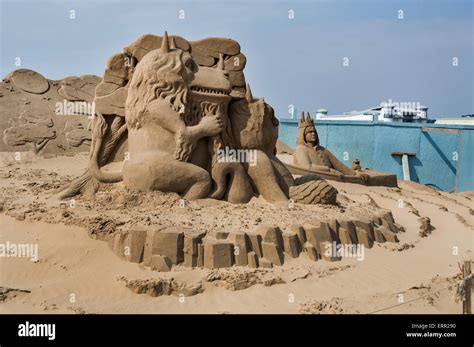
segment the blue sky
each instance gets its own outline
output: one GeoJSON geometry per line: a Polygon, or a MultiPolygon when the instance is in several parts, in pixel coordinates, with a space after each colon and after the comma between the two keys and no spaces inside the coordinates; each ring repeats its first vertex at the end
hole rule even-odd
{"type": "Polygon", "coordinates": [[[1,78],[16,68],[15,57],[21,57],[22,67],[36,70],[49,79],[59,79],[72,75],[93,74],[102,75],[108,56],[121,50],[145,32],[161,35],[164,30],[192,40],[208,37],[227,37],[237,40],[248,60],[245,70],[246,79],[251,84],[254,95],[261,96],[274,107],[279,117],[289,117],[288,106],[292,103],[298,110],[313,111],[324,107],[332,114],[364,109],[378,105],[383,101],[418,102],[429,107],[429,117],[450,116],[474,113],[474,55],[473,0],[383,0],[257,1],[253,0],[225,1],[139,1],[98,0],[90,1],[1,0],[1,78]],[[76,19],[69,19],[70,10],[75,10],[76,19]],[[184,10],[185,19],[179,19],[179,10],[184,10]],[[349,66],[343,66],[344,57],[349,58],[349,66]],[[289,10],[294,10],[294,18],[289,20],[289,10]],[[453,56],[458,58],[458,66],[453,66],[453,56]],[[403,11],[403,19],[398,19],[399,10],[403,11]]]}

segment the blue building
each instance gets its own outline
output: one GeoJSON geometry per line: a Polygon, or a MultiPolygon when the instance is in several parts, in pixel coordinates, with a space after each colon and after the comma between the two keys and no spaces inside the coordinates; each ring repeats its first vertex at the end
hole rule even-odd
{"type": "MultiPolygon", "coordinates": [[[[395,122],[391,123],[354,121],[321,121],[315,120],[315,125],[319,135],[321,145],[327,148],[340,160],[350,166],[353,159],[359,159],[362,166],[377,170],[396,174],[399,179],[403,179],[402,158],[401,153],[407,153],[411,180],[448,192],[458,192],[474,190],[474,126],[466,125],[441,125],[429,123],[405,123],[395,122]]],[[[297,120],[289,119],[280,119],[279,139],[295,149],[297,134],[297,120]]]]}

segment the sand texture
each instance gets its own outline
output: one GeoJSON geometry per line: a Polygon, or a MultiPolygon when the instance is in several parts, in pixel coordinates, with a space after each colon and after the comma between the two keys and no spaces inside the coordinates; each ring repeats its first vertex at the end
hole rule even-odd
{"type": "Polygon", "coordinates": [[[59,200],[55,190],[79,175],[88,162],[88,154],[44,158],[25,152],[17,162],[14,153],[4,153],[0,156],[0,243],[38,244],[38,261],[20,257],[0,257],[0,313],[7,313],[322,313],[369,313],[399,304],[401,294],[405,302],[423,295],[421,299],[381,311],[381,313],[461,313],[461,304],[454,303],[455,286],[442,291],[460,279],[458,264],[468,257],[473,243],[473,193],[444,193],[415,183],[399,181],[399,188],[371,187],[347,183],[331,182],[339,192],[337,206],[296,204],[292,209],[269,204],[260,198],[254,198],[247,204],[234,205],[227,202],[210,200],[186,201],[183,207],[177,194],[156,192],[142,193],[126,190],[121,183],[102,186],[96,197],[78,196],[73,200],[59,200]],[[390,210],[397,224],[406,231],[397,234],[398,242],[375,242],[372,248],[365,250],[363,259],[344,257],[339,261],[311,260],[308,252],[293,258],[286,255],[282,266],[251,268],[247,266],[213,269],[202,267],[188,267],[181,263],[164,272],[154,271],[142,264],[127,261],[115,255],[106,240],[137,225],[153,228],[176,226],[215,235],[228,232],[252,232],[262,225],[277,225],[285,232],[290,226],[312,219],[324,220],[370,216],[380,210],[390,210]]]}

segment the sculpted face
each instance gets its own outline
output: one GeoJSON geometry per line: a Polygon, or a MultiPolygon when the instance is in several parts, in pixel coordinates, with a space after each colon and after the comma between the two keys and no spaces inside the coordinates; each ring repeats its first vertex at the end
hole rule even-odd
{"type": "Polygon", "coordinates": [[[183,80],[186,85],[190,85],[192,81],[193,81],[198,70],[198,66],[195,62],[191,55],[187,52],[183,52],[182,57],[182,62],[181,71],[177,74],[182,77],[183,80]]]}
{"type": "Polygon", "coordinates": [[[223,70],[201,66],[199,66],[190,85],[190,95],[192,100],[199,101],[206,101],[216,103],[225,103],[231,100],[230,94],[231,90],[231,86],[227,72],[223,70]]]}
{"type": "Polygon", "coordinates": [[[161,48],[151,51],[142,58],[135,68],[128,90],[128,94],[125,107],[126,118],[128,126],[132,128],[136,128],[150,121],[153,122],[151,118],[145,116],[148,104],[158,98],[169,104],[174,111],[179,112],[183,106],[187,106],[189,102],[188,98],[189,88],[197,73],[198,67],[191,55],[187,52],[180,49],[161,48]]]}
{"type": "Polygon", "coordinates": [[[318,141],[318,137],[316,131],[314,127],[307,127],[305,131],[305,141],[308,143],[312,144],[313,146],[317,144],[318,141]]]}

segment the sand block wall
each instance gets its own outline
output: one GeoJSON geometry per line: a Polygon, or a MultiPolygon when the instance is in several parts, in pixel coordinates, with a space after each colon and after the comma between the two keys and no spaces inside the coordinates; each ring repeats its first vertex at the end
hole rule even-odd
{"type": "Polygon", "coordinates": [[[331,219],[324,221],[317,219],[309,219],[300,225],[294,224],[281,228],[275,225],[261,225],[250,231],[210,232],[173,227],[157,229],[135,226],[124,232],[118,232],[108,238],[109,245],[115,254],[125,260],[142,264],[158,271],[169,271],[175,266],[214,268],[228,268],[234,266],[245,266],[251,268],[270,268],[274,266],[283,266],[286,260],[304,256],[313,261],[340,261],[344,255],[332,251],[343,246],[372,248],[374,243],[399,242],[397,234],[405,230],[395,222],[390,211],[381,211],[368,218],[361,217],[348,219],[331,219]]]}

